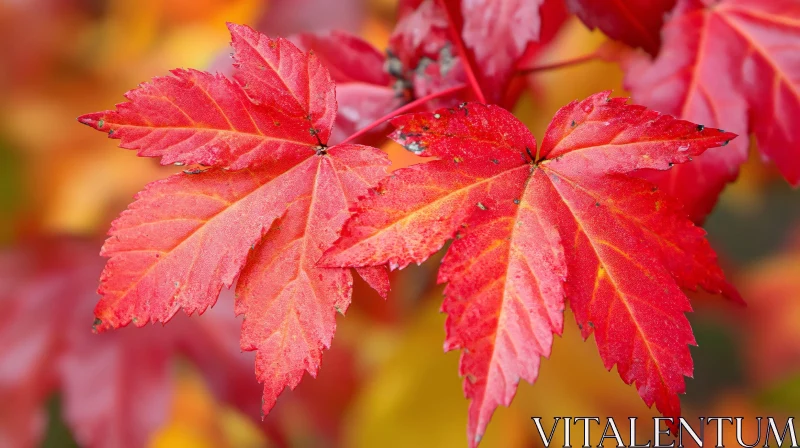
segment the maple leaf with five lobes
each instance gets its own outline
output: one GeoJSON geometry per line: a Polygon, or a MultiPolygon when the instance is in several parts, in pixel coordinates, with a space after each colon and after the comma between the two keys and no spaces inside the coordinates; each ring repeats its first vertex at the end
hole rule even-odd
{"type": "MultiPolygon", "coordinates": [[[[723,128],[741,135],[754,134],[757,145],[764,158],[772,160],[785,179],[794,186],[800,185],[800,131],[796,125],[800,106],[800,3],[795,0],[725,0],[709,5],[699,0],[680,0],[663,30],[664,45],[657,59],[633,56],[623,63],[626,73],[625,84],[635,101],[664,113],[710,126],[723,128]]],[[[732,148],[713,149],[699,157],[695,163],[682,166],[668,172],[643,172],[642,176],[654,182],[682,201],[695,221],[702,222],[713,207],[725,185],[737,178],[740,165],[747,160],[748,138],[732,141],[732,148]]]]}
{"type": "Polygon", "coordinates": [[[682,121],[610,96],[608,91],[568,105],[556,114],[539,149],[528,128],[503,108],[472,103],[456,108],[396,117],[393,138],[413,152],[438,159],[396,171],[356,206],[356,212],[346,223],[341,237],[320,261],[321,266],[389,266],[396,268],[423,261],[455,237],[441,265],[438,282],[447,282],[442,310],[447,313],[445,350],[462,349],[460,369],[466,397],[470,400],[468,434],[472,447],[481,439],[496,406],[510,403],[521,378],[533,383],[537,377],[540,357],[550,355],[554,334],[561,334],[566,296],[585,338],[594,333],[603,362],[609,371],[615,364],[624,382],[635,384],[644,401],[670,417],[680,415],[679,393],[685,392],[684,376],[691,376],[693,367],[688,345],[695,343],[685,312],[692,310],[681,288],[701,288],[740,301],[739,295],[727,282],[703,231],[686,218],[678,203],[646,181],[626,175],[644,168],[664,170],[735,138],[734,134],[682,121]]]}
{"type": "MultiPolygon", "coordinates": [[[[141,156],[160,156],[162,162],[210,167],[199,174],[193,169],[149,184],[113,224],[101,254],[110,257],[102,275],[99,291],[102,297],[95,310],[97,331],[124,326],[129,323],[168,322],[181,307],[186,313],[203,312],[215,303],[222,288],[230,286],[238,276],[236,313],[245,317],[240,344],[244,350],[256,350],[256,375],[264,385],[263,412],[268,412],[286,385],[293,389],[307,370],[314,377],[320,365],[321,351],[331,345],[337,311],[344,313],[351,299],[352,281],[350,270],[315,267],[321,252],[333,242],[349,214],[348,206],[385,175],[388,158],[378,149],[357,145],[326,146],[336,114],[335,85],[315,55],[304,53],[287,40],[269,38],[245,26],[230,24],[236,63],[233,81],[219,75],[190,70],[173,70],[173,76],[158,78],[126,94],[129,102],[118,105],[116,110],[85,115],[78,120],[123,141],[120,146],[138,150],[141,156]]],[[[370,284],[385,293],[388,288],[387,271],[380,267],[359,270],[370,284]]]]}

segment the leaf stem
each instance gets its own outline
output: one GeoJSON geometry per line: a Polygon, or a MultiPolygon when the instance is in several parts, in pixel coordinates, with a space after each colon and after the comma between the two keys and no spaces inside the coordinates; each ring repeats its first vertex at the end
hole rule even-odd
{"type": "Polygon", "coordinates": [[[479,84],[466,50],[463,40],[447,7],[445,0],[437,0],[439,6],[443,9],[447,19],[449,31],[451,35],[451,38],[462,61],[469,84],[476,97],[479,102],[486,104],[486,100],[479,84]]]}
{"type": "Polygon", "coordinates": [[[596,51],[589,54],[559,62],[537,66],[518,69],[516,75],[527,75],[539,72],[558,69],[591,61],[599,58],[599,53],[596,51]]]}
{"type": "Polygon", "coordinates": [[[393,118],[409,111],[431,100],[457,92],[468,87],[465,83],[460,85],[432,93],[408,103],[401,107],[378,119],[351,135],[343,141],[337,144],[341,145],[347,143],[365,134],[376,127],[393,118]]]}

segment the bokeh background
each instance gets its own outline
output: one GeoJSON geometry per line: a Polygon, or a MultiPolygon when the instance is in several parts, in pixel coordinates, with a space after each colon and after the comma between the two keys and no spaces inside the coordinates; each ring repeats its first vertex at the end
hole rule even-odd
{"type": "MultiPolygon", "coordinates": [[[[466,403],[457,374],[458,353],[443,354],[444,316],[438,312],[442,292],[433,279],[438,258],[393,274],[393,290],[387,302],[358,282],[350,311],[342,318],[331,350],[325,354],[318,379],[306,378],[294,392],[284,392],[273,412],[262,421],[259,412],[260,389],[253,374],[253,357],[238,348],[239,321],[233,317],[231,296],[225,293],[213,310],[200,317],[178,316],[165,327],[127,328],[99,336],[90,334],[97,281],[104,262],[97,254],[110,223],[145,183],[176,171],[123,149],[74,120],[80,114],[111,108],[131,87],[177,67],[224,67],[229,57],[227,21],[249,24],[270,35],[341,29],[356,33],[383,50],[396,19],[393,0],[4,0],[0,4],[0,397],[0,447],[46,446],[253,447],[271,446],[326,447],[466,447],[466,403]]],[[[740,309],[711,296],[692,295],[695,312],[690,316],[699,346],[692,349],[696,367],[683,400],[686,415],[787,416],[800,412],[800,195],[754,154],[736,183],[729,187],[706,224],[710,239],[749,306],[740,309]]],[[[656,416],[615,373],[604,370],[593,340],[582,341],[570,318],[534,386],[523,382],[511,408],[498,408],[481,447],[523,447],[540,445],[531,416],[585,416],[656,416]]],[[[514,112],[540,137],[556,109],[568,102],[608,88],[623,96],[621,69],[613,63],[597,61],[529,76],[527,91],[514,112]]],[[[538,57],[541,63],[555,62],[590,53],[607,39],[573,19],[567,21],[551,45],[538,57]]],[[[407,162],[401,149],[388,143],[383,145],[399,166],[407,162]]]]}

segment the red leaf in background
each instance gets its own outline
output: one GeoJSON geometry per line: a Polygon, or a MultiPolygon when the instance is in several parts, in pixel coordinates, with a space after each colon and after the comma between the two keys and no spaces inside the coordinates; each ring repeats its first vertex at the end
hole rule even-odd
{"type": "Polygon", "coordinates": [[[542,22],[539,11],[545,0],[478,0],[476,1],[462,1],[461,11],[463,16],[462,34],[465,45],[473,51],[483,90],[489,103],[499,103],[515,72],[516,66],[529,44],[539,40],[542,22]]]}
{"type": "MultiPolygon", "coordinates": [[[[205,146],[197,140],[185,141],[181,150],[162,146],[163,140],[146,140],[147,148],[154,147],[163,153],[175,151],[175,160],[248,169],[235,171],[213,168],[198,174],[181,173],[149,185],[114,223],[101,253],[110,258],[103,273],[99,291],[102,297],[95,310],[97,331],[133,324],[143,326],[150,322],[168,322],[182,307],[187,314],[202,313],[215,303],[222,288],[231,286],[238,275],[236,313],[245,315],[241,340],[243,350],[256,350],[256,374],[264,386],[262,411],[267,414],[285,387],[295,388],[306,370],[315,377],[323,349],[328,348],[335,329],[335,314],[346,310],[351,298],[352,278],[349,269],[317,268],[314,263],[338,236],[340,228],[349,215],[348,206],[384,176],[388,158],[378,149],[356,145],[326,146],[336,113],[335,88],[328,72],[316,56],[305,54],[286,39],[272,40],[244,26],[230,24],[236,60],[233,83],[220,76],[191,72],[198,79],[211,78],[226,88],[196,95],[197,84],[177,84],[180,89],[169,91],[168,100],[186,102],[183,113],[161,102],[156,106],[138,102],[142,90],[128,93],[133,102],[118,105],[118,112],[109,111],[82,117],[81,121],[101,129],[127,121],[127,110],[137,110],[137,120],[154,129],[171,128],[179,121],[183,133],[207,133],[209,116],[227,133],[205,146]],[[208,101],[219,104],[217,109],[187,122],[186,115],[203,109],[208,101]],[[211,157],[185,157],[200,152],[211,157]]],[[[379,273],[369,272],[372,283],[385,285],[389,280],[375,280],[379,273]]]]}
{"type": "Polygon", "coordinates": [[[194,360],[206,356],[214,356],[214,363],[197,363],[219,397],[248,411],[258,406],[248,360],[239,353],[237,339],[239,323],[232,317],[224,318],[217,312],[209,313],[201,319],[182,318],[167,328],[150,327],[136,331],[127,330],[99,335],[90,333],[85,319],[96,300],[96,278],[102,266],[95,242],[60,238],[48,240],[37,246],[25,246],[3,253],[0,302],[2,307],[0,333],[0,413],[9,416],[0,427],[0,439],[4,446],[26,447],[36,445],[44,430],[43,406],[52,392],[61,391],[64,418],[82,447],[138,447],[144,445],[154,431],[165,423],[172,400],[173,362],[178,356],[185,355],[194,360]],[[202,341],[205,353],[199,355],[186,348],[202,341]]]}
{"type": "MultiPolygon", "coordinates": [[[[453,47],[448,30],[447,15],[435,0],[424,0],[412,11],[400,16],[389,41],[388,71],[394,76],[412,93],[412,98],[420,98],[432,93],[465,83],[466,78],[462,63],[453,47]]],[[[454,98],[441,99],[428,103],[430,107],[455,104],[458,99],[454,98]]]]}
{"type": "Polygon", "coordinates": [[[394,268],[424,261],[450,238],[456,237],[443,262],[438,281],[447,283],[443,308],[448,314],[446,349],[463,348],[460,369],[467,398],[471,399],[468,428],[470,445],[477,445],[496,406],[510,404],[520,379],[534,382],[538,372],[539,356],[549,356],[553,333],[561,333],[564,299],[567,295],[585,338],[594,332],[604,365],[610,370],[615,364],[624,382],[635,383],[644,401],[670,417],[681,414],[677,394],[684,392],[684,376],[693,374],[688,345],[695,343],[685,312],[692,310],[681,288],[702,288],[740,301],[738,294],[726,281],[703,231],[681,216],[679,204],[643,180],[624,176],[642,168],[665,169],[730,140],[735,135],[674,119],[601,93],[561,108],[546,132],[540,151],[526,127],[503,108],[476,104],[395,118],[393,137],[411,151],[437,160],[396,171],[356,207],[356,214],[346,222],[341,237],[319,263],[332,266],[360,266],[388,264],[394,268]]]}
{"type": "MultiPolygon", "coordinates": [[[[800,79],[796,75],[800,57],[800,4],[793,0],[760,1],[754,0],[725,0],[707,7],[698,0],[683,0],[677,5],[673,18],[664,26],[664,45],[657,59],[634,58],[627,62],[626,85],[636,101],[660,111],[709,126],[720,127],[742,135],[755,134],[757,144],[764,157],[773,160],[784,177],[793,185],[800,184],[800,132],[795,119],[800,113],[800,79]]],[[[700,223],[710,211],[726,183],[733,181],[738,174],[739,167],[747,158],[748,139],[742,138],[732,142],[732,148],[710,150],[693,163],[668,172],[642,174],[684,202],[693,220],[700,223]]]]}
{"type": "MultiPolygon", "coordinates": [[[[333,80],[336,84],[336,98],[338,105],[338,112],[330,143],[337,143],[401,106],[405,101],[402,86],[396,89],[392,77],[383,69],[387,58],[367,42],[356,36],[343,32],[334,31],[326,33],[298,35],[288,38],[304,51],[312,51],[330,72],[333,80]]],[[[388,125],[377,127],[370,132],[371,139],[365,141],[371,144],[383,139],[388,125]]]]}
{"type": "Polygon", "coordinates": [[[614,39],[619,40],[633,47],[640,47],[652,55],[658,54],[661,43],[660,34],[664,18],[674,7],[676,0],[615,0],[603,2],[592,0],[566,0],[568,8],[574,13],[591,29],[598,28],[605,34],[614,39]]]}

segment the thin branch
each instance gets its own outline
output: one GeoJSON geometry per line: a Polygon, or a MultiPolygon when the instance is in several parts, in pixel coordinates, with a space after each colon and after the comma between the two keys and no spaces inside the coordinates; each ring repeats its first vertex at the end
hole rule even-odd
{"type": "Polygon", "coordinates": [[[468,87],[467,85],[461,83],[461,85],[436,92],[410,102],[403,106],[376,120],[370,124],[351,135],[338,145],[345,144],[358,138],[376,127],[397,116],[403,114],[412,110],[419,106],[424,104],[431,100],[452,94],[468,87]]]}
{"type": "Polygon", "coordinates": [[[600,57],[597,51],[596,51],[589,54],[575,58],[555,63],[547,64],[539,66],[518,69],[516,75],[527,75],[539,72],[558,69],[591,61],[597,59],[600,57]]]}
{"type": "Polygon", "coordinates": [[[485,97],[481,89],[476,77],[461,36],[459,32],[456,28],[455,23],[445,2],[445,0],[438,0],[439,6],[443,9],[447,19],[449,31],[457,52],[461,59],[470,85],[479,102],[486,104],[485,97]]]}

